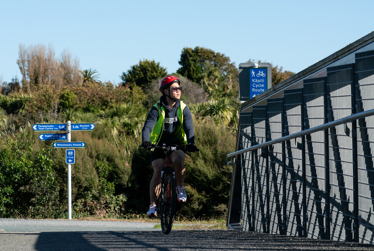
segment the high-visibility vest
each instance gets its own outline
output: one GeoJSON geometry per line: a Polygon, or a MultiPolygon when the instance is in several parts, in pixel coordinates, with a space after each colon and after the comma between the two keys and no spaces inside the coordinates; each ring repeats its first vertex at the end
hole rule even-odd
{"type": "MultiPolygon", "coordinates": [[[[153,144],[158,144],[161,138],[163,132],[163,128],[165,115],[165,109],[159,100],[154,106],[158,111],[159,115],[158,120],[153,128],[153,129],[150,136],[150,142],[153,144]]],[[[187,137],[184,130],[183,125],[183,112],[186,106],[184,102],[180,100],[180,104],[177,111],[177,117],[181,124],[181,131],[184,143],[185,144],[187,144],[187,137]]]]}

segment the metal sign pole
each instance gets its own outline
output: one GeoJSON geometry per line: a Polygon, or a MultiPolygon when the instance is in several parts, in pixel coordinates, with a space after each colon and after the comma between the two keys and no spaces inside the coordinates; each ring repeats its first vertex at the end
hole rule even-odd
{"type": "MultiPolygon", "coordinates": [[[[72,219],[72,204],[71,187],[71,164],[68,164],[68,219],[72,219]]],[[[71,142],[71,121],[67,121],[67,138],[68,142],[71,142]]]]}

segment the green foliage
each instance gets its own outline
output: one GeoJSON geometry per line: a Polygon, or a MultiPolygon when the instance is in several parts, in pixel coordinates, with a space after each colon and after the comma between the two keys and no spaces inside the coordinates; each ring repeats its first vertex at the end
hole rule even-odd
{"type": "Polygon", "coordinates": [[[85,69],[87,70],[80,71],[78,72],[82,75],[83,79],[83,83],[90,82],[97,82],[98,78],[98,72],[95,70],[89,69],[85,69]]]}
{"type": "Polygon", "coordinates": [[[186,159],[185,164],[187,171],[187,177],[185,181],[186,185],[186,191],[188,195],[188,206],[181,207],[178,213],[180,217],[196,218],[203,217],[221,217],[225,215],[229,196],[232,167],[226,164],[226,158],[227,154],[234,151],[236,142],[234,134],[229,132],[223,125],[216,125],[210,121],[205,123],[194,123],[195,131],[197,140],[196,144],[201,150],[197,153],[193,153],[186,159]]]}
{"type": "MultiPolygon", "coordinates": [[[[58,196],[59,187],[56,181],[52,167],[51,152],[43,149],[37,152],[32,152],[31,147],[29,150],[23,149],[16,141],[10,144],[9,148],[4,148],[0,150],[0,217],[8,217],[12,216],[31,217],[35,218],[42,217],[51,217],[59,211],[58,196]]],[[[8,138],[9,142],[12,139],[8,138]]]]}
{"type": "MultiPolygon", "coordinates": [[[[199,59],[198,53],[194,50],[191,48],[187,48],[187,47],[182,50],[182,52],[179,63],[182,66],[178,69],[177,73],[181,74],[189,79],[194,82],[200,82],[203,69],[201,65],[201,61],[204,61],[204,59],[199,59]]],[[[194,49],[199,48],[198,46],[194,49]]]]}
{"type": "Polygon", "coordinates": [[[278,84],[292,76],[296,74],[290,71],[283,71],[283,67],[279,67],[278,65],[274,67],[272,67],[272,86],[274,86],[278,84]]]}
{"type": "Polygon", "coordinates": [[[113,172],[113,166],[107,162],[103,161],[95,160],[94,164],[99,181],[97,188],[83,192],[81,198],[77,200],[74,204],[74,209],[79,217],[92,215],[97,216],[108,216],[106,215],[114,216],[123,214],[125,211],[124,202],[127,200],[124,194],[115,195],[115,185],[113,181],[111,183],[113,172]]]}
{"type": "Polygon", "coordinates": [[[200,47],[190,48],[186,47],[182,50],[181,57],[179,63],[181,66],[177,72],[198,83],[202,80],[202,74],[207,71],[206,67],[206,63],[210,64],[217,68],[221,77],[224,77],[227,82],[233,81],[237,81],[238,75],[238,71],[233,63],[230,62],[230,58],[218,52],[217,53],[210,49],[200,47]]]}
{"type": "Polygon", "coordinates": [[[238,108],[236,103],[231,103],[229,99],[223,99],[217,100],[211,100],[205,103],[201,103],[190,106],[190,110],[195,117],[202,120],[213,120],[216,125],[222,124],[222,125],[226,126],[230,125],[236,127],[237,123],[237,119],[236,112],[238,108]]]}
{"type": "Polygon", "coordinates": [[[131,174],[129,178],[129,187],[125,191],[128,196],[128,200],[125,206],[129,209],[128,213],[144,213],[144,209],[146,209],[149,204],[149,183],[152,177],[153,171],[151,164],[151,156],[149,151],[142,148],[138,148],[133,154],[132,159],[131,174]]]}
{"type": "Polygon", "coordinates": [[[16,93],[20,92],[21,88],[21,84],[16,76],[15,78],[12,78],[12,81],[8,83],[4,82],[2,84],[1,78],[0,80],[1,88],[2,86],[1,94],[6,95],[8,95],[12,93],[16,93]]]}
{"type": "Polygon", "coordinates": [[[230,58],[221,53],[217,53],[212,50],[200,47],[195,47],[194,49],[185,47],[182,51],[179,63],[182,66],[176,71],[194,82],[201,84],[209,95],[210,98],[217,99],[224,97],[232,98],[236,99],[238,94],[238,71],[235,65],[230,62],[230,58]]]}
{"type": "Polygon", "coordinates": [[[53,110],[56,112],[58,104],[59,93],[54,85],[40,85],[34,88],[33,97],[28,103],[27,108],[27,112],[28,114],[34,117],[39,115],[38,114],[42,111],[43,112],[47,112],[53,110]]]}
{"type": "Polygon", "coordinates": [[[157,63],[153,60],[142,60],[144,61],[140,61],[138,65],[134,65],[130,67],[132,68],[126,72],[123,72],[121,79],[122,79],[124,83],[129,85],[134,84],[140,87],[144,90],[148,87],[153,80],[158,78],[162,78],[166,77],[167,73],[166,68],[160,66],[160,63],[157,63]]]}
{"type": "Polygon", "coordinates": [[[20,112],[22,113],[26,108],[28,103],[32,100],[32,96],[22,94],[9,96],[1,95],[0,93],[0,107],[5,110],[8,114],[17,114],[20,112]]]}
{"type": "Polygon", "coordinates": [[[63,92],[62,93],[59,98],[60,98],[59,106],[60,110],[65,110],[74,108],[75,102],[75,101],[77,98],[76,94],[72,91],[71,90],[67,90],[63,92]]]}

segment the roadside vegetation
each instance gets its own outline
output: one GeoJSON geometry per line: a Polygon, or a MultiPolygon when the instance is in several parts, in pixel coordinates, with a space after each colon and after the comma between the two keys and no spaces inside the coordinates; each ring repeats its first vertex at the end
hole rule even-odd
{"type": "MultiPolygon", "coordinates": [[[[96,127],[93,132],[73,132],[72,141],[86,142],[86,148],[76,149],[76,162],[72,167],[73,218],[87,217],[129,219],[143,218],[149,202],[149,181],[153,172],[150,161],[150,153],[138,147],[141,142],[142,127],[150,107],[159,99],[158,85],[161,79],[169,74],[177,75],[180,79],[183,87],[182,98],[189,106],[193,114],[196,143],[201,152],[189,154],[185,163],[187,168],[186,189],[189,197],[187,203],[182,206],[178,205],[177,216],[180,220],[193,220],[220,219],[225,217],[229,195],[232,167],[226,164],[226,155],[235,150],[236,136],[238,121],[238,70],[226,55],[201,47],[183,49],[179,63],[181,66],[176,73],[169,73],[159,63],[145,59],[121,74],[122,83],[101,82],[97,71],[92,69],[80,70],[79,61],[65,51],[57,58],[53,48],[40,45],[27,47],[21,44],[17,62],[23,79],[14,78],[10,83],[3,82],[0,97],[0,217],[45,218],[67,218],[67,166],[65,162],[65,150],[52,147],[53,142],[39,140],[39,132],[34,132],[31,125],[39,123],[65,123],[70,120],[74,123],[94,123],[96,127]]],[[[283,80],[293,74],[277,68],[272,78],[283,80]]]]}

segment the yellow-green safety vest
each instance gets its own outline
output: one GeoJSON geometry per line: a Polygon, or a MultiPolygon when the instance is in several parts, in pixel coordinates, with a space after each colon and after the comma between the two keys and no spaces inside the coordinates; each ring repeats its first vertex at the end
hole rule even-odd
{"type": "MultiPolygon", "coordinates": [[[[153,128],[153,129],[150,136],[150,142],[153,144],[158,144],[161,138],[163,132],[163,128],[165,115],[165,108],[161,104],[159,100],[154,106],[158,111],[159,115],[158,120],[153,128]]],[[[182,136],[184,140],[184,144],[187,144],[187,137],[184,130],[183,125],[183,112],[186,106],[184,102],[180,100],[180,104],[177,111],[177,117],[181,124],[181,128],[182,136]]]]}

